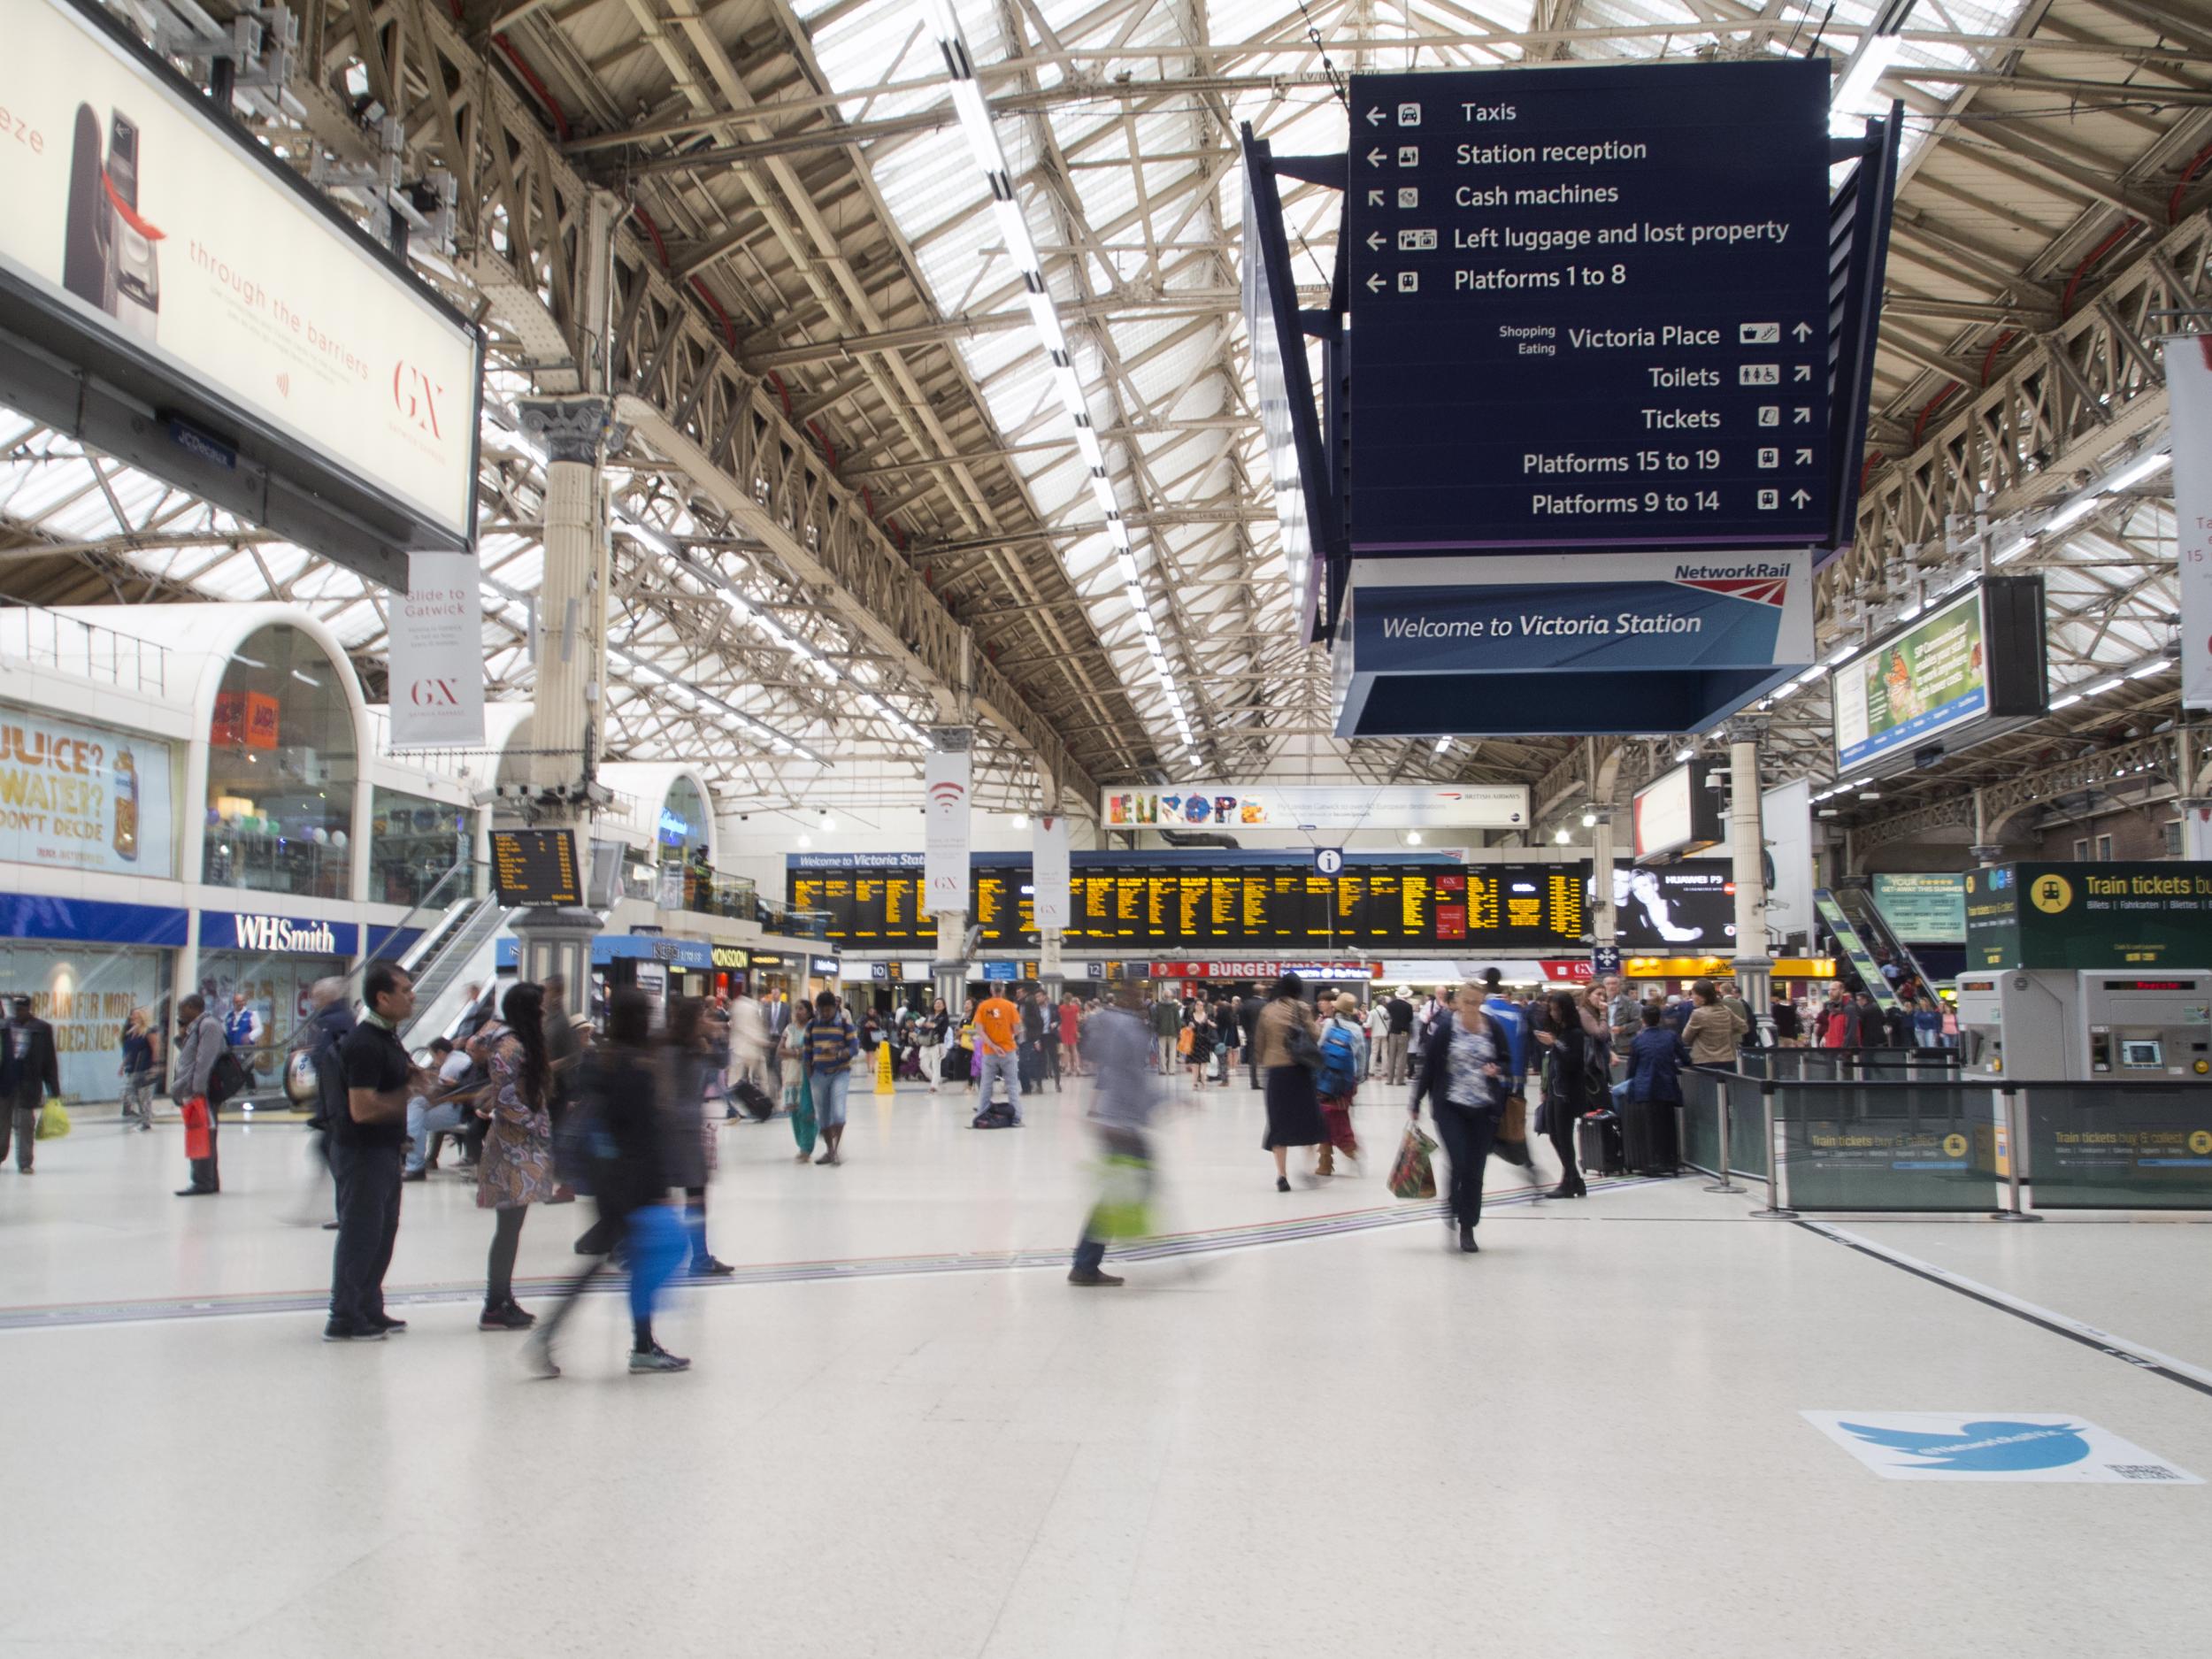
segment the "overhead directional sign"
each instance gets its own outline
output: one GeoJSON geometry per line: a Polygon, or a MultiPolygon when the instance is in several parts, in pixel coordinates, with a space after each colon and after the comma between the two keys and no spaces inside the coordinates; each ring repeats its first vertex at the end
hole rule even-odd
{"type": "Polygon", "coordinates": [[[1355,555],[1543,546],[1811,545],[1828,534],[1828,67],[1818,58],[1354,76],[1348,214],[1352,332],[1350,543],[1355,555]]]}

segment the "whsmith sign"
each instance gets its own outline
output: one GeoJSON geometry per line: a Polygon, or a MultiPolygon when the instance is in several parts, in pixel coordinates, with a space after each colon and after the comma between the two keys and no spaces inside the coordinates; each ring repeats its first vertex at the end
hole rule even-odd
{"type": "Polygon", "coordinates": [[[357,924],[252,913],[204,910],[200,914],[200,947],[203,951],[232,950],[265,955],[296,955],[348,958],[358,954],[358,932],[357,924]]]}

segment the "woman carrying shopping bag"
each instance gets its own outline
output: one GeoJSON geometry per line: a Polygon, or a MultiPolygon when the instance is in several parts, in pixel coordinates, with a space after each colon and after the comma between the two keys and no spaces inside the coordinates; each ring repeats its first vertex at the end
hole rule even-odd
{"type": "Polygon", "coordinates": [[[1427,1035],[1421,1070],[1415,1081],[1409,1110],[1417,1123],[1424,1097],[1433,1101],[1433,1115],[1450,1162],[1448,1219],[1456,1224],[1458,1248],[1466,1253],[1478,1253],[1474,1230],[1480,1219],[1484,1171],[1504,1114],[1510,1048],[1502,1031],[1483,1008],[1485,987],[1472,982],[1461,985],[1451,1010],[1440,1013],[1427,1035]]]}

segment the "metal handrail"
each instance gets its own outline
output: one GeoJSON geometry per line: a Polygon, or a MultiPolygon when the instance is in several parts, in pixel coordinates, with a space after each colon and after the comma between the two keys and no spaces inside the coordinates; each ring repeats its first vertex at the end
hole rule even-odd
{"type": "Polygon", "coordinates": [[[62,672],[157,695],[165,695],[168,647],[28,603],[0,606],[0,656],[12,656],[62,672]]]}

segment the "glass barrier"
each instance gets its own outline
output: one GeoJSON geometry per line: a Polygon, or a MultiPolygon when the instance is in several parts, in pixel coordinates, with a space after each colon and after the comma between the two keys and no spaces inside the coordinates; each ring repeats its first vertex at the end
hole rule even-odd
{"type": "Polygon", "coordinates": [[[1988,1210],[2000,1207],[1996,1149],[2002,1101],[1990,1087],[1916,1082],[1801,1082],[1772,1085],[1774,1110],[1786,1162],[1786,1197],[1796,1210],[1951,1211],[1988,1210]]]}
{"type": "MultiPolygon", "coordinates": [[[[1689,1068],[1680,1073],[1683,1093],[1683,1147],[1685,1160],[1695,1167],[1717,1173],[1723,1099],[1728,1107],[1729,1171],[1764,1179],[1769,1164],[1762,1079],[1746,1071],[1732,1072],[1704,1068],[1689,1068]]],[[[1741,1057],[1748,1061],[1757,1056],[1747,1053],[1741,1057]]]]}
{"type": "Polygon", "coordinates": [[[2212,1209],[2212,1084],[2177,1082],[2022,1083],[2015,1086],[2028,1148],[2027,1166],[2035,1209],[2212,1209]]]}

